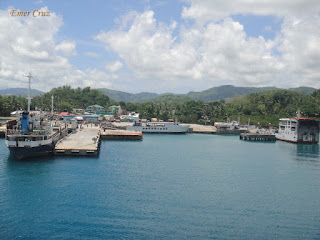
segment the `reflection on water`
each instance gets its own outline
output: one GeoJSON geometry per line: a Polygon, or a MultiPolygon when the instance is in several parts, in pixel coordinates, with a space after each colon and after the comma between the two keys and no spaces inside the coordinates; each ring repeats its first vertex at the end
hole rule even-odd
{"type": "Polygon", "coordinates": [[[278,143],[281,149],[287,151],[293,158],[294,159],[298,161],[311,161],[309,162],[315,161],[320,162],[319,153],[319,144],[298,144],[286,142],[281,142],[279,141],[278,143]]]}
{"type": "Polygon", "coordinates": [[[319,161],[319,145],[317,144],[297,144],[296,147],[296,160],[303,161],[319,161]]]}

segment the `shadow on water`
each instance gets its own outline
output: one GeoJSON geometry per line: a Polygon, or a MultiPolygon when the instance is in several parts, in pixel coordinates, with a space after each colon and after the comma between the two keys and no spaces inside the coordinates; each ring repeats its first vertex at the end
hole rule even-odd
{"type": "Polygon", "coordinates": [[[20,160],[9,154],[6,159],[4,163],[8,171],[13,173],[15,172],[19,172],[21,173],[34,175],[41,174],[44,172],[48,172],[50,168],[54,161],[54,156],[51,155],[43,157],[29,158],[21,160],[20,160]]]}

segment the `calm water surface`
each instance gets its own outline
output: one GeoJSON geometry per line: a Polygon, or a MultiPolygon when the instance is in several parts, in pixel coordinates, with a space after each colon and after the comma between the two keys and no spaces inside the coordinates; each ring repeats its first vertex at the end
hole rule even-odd
{"type": "Polygon", "coordinates": [[[26,161],[18,161],[12,158],[4,145],[4,140],[0,138],[0,239],[192,239],[320,239],[320,158],[318,145],[297,145],[283,142],[269,143],[242,142],[235,136],[225,136],[189,134],[185,135],[144,135],[144,140],[137,142],[104,141],[101,145],[101,152],[98,158],[55,157],[26,161]]]}

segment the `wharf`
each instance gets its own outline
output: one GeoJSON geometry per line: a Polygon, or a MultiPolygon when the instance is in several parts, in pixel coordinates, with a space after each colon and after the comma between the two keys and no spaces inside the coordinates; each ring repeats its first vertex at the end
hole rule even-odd
{"type": "Polygon", "coordinates": [[[213,126],[209,125],[192,124],[179,124],[183,126],[188,125],[189,127],[189,131],[187,132],[191,133],[195,133],[210,134],[215,134],[217,132],[217,128],[213,126]]]}
{"type": "Polygon", "coordinates": [[[99,127],[94,126],[92,127],[84,127],[83,129],[79,129],[75,131],[59,141],[56,145],[54,151],[54,155],[62,155],[85,156],[90,156],[90,155],[94,156],[98,155],[100,148],[100,131],[99,127]]]}
{"type": "Polygon", "coordinates": [[[241,140],[254,141],[276,141],[276,139],[275,135],[269,134],[260,134],[246,133],[242,133],[240,134],[240,138],[241,140]]]}
{"type": "Polygon", "coordinates": [[[142,140],[142,132],[131,131],[123,130],[109,130],[110,129],[103,131],[102,129],[101,132],[101,139],[110,140],[142,140]]]}
{"type": "Polygon", "coordinates": [[[248,130],[246,128],[234,129],[218,128],[217,130],[217,134],[226,135],[238,135],[248,132],[248,130]]]}

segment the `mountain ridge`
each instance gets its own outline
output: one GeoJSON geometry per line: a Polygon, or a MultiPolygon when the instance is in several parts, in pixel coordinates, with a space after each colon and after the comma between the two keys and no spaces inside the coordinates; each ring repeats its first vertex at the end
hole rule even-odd
{"type": "MultiPolygon", "coordinates": [[[[104,88],[100,88],[96,89],[99,90],[109,97],[111,99],[118,102],[122,101],[127,102],[146,102],[150,101],[154,102],[169,101],[178,101],[185,102],[191,100],[201,100],[206,102],[225,99],[229,99],[237,96],[241,96],[252,93],[257,93],[265,91],[281,89],[273,86],[265,87],[239,87],[231,85],[221,85],[223,86],[214,87],[201,91],[190,91],[185,94],[163,93],[161,94],[148,92],[132,93],[104,88]]],[[[6,89],[0,90],[0,95],[19,95],[25,97],[27,96],[27,88],[10,88],[6,89]]],[[[288,88],[288,90],[303,92],[306,94],[312,93],[316,88],[301,86],[303,87],[292,88],[288,88]]],[[[31,96],[35,96],[45,93],[41,91],[36,89],[31,89],[31,96]]]]}
{"type": "MultiPolygon", "coordinates": [[[[13,95],[27,97],[28,95],[28,89],[26,88],[10,88],[6,89],[0,89],[0,95],[13,95]]],[[[36,89],[31,89],[31,95],[32,97],[37,96],[44,93],[44,92],[41,91],[36,89]]]]}
{"type": "MultiPolygon", "coordinates": [[[[203,91],[191,91],[185,94],[181,94],[167,93],[160,94],[147,92],[135,93],[130,93],[114,90],[103,88],[97,89],[108,95],[112,99],[116,101],[133,102],[144,102],[149,101],[158,102],[168,96],[168,99],[172,99],[184,101],[189,100],[200,100],[208,102],[211,101],[226,99],[244,95],[252,93],[256,93],[266,91],[281,89],[273,86],[267,87],[238,87],[231,85],[223,85],[218,87],[213,87],[203,91]]],[[[288,90],[303,92],[306,94],[311,94],[316,88],[301,86],[303,87],[292,88],[288,88],[288,90]]]]}

